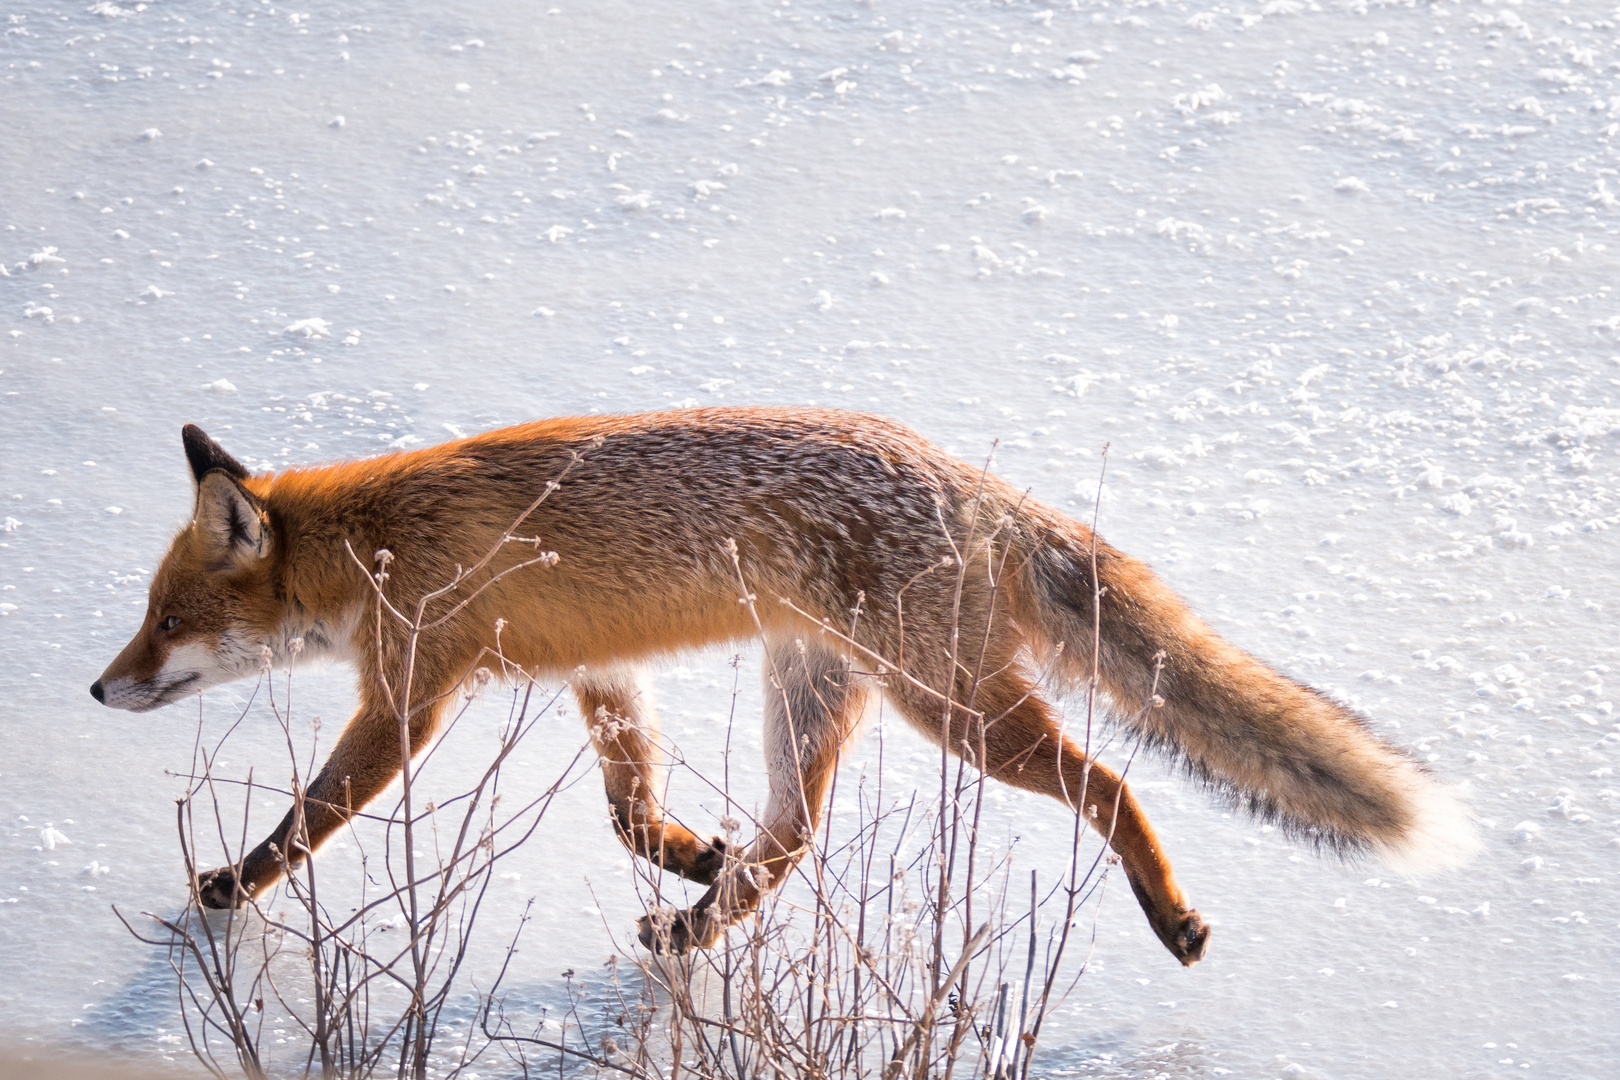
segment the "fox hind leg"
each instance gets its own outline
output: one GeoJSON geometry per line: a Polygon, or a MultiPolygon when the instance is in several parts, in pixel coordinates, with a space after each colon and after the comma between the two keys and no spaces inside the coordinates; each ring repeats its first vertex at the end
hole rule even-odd
{"type": "Polygon", "coordinates": [[[763,894],[779,886],[811,846],[842,747],[858,727],[867,694],[845,657],[828,639],[818,638],[774,638],[768,641],[765,669],[765,745],[770,791],[759,834],[749,848],[689,911],[644,916],[640,921],[640,941],[656,951],[674,953],[715,945],[725,929],[756,908],[763,894]]]}
{"type": "Polygon", "coordinates": [[[585,673],[573,679],[572,686],[599,757],[616,832],[627,848],[658,866],[701,884],[712,884],[725,862],[725,844],[720,840],[703,841],[683,826],[665,819],[661,800],[663,791],[663,755],[657,743],[658,723],[651,690],[641,673],[617,670],[585,673]]]}
{"type": "MultiPolygon", "coordinates": [[[[1128,881],[1153,930],[1168,950],[1187,967],[1204,957],[1209,931],[1196,911],[1188,905],[1151,825],[1122,777],[1091,759],[1062,734],[1051,707],[1037,694],[1035,685],[1011,664],[982,679],[973,691],[973,704],[984,716],[983,726],[960,710],[954,714],[949,749],[978,766],[984,773],[1012,785],[1051,796],[1080,811],[1120,858],[1128,881]]],[[[889,689],[902,713],[915,725],[935,734],[940,730],[940,702],[898,682],[889,689]]],[[[967,700],[967,694],[959,686],[958,699],[967,700]]]]}

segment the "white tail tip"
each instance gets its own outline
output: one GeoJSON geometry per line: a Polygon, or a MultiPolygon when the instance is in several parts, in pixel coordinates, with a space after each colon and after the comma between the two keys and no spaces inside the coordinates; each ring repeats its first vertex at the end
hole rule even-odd
{"type": "Polygon", "coordinates": [[[1376,845],[1374,851],[1391,870],[1406,875],[1430,874],[1454,868],[1468,861],[1482,847],[1474,817],[1462,799],[1460,788],[1441,784],[1427,775],[1413,776],[1411,796],[1412,824],[1398,841],[1376,845]]]}

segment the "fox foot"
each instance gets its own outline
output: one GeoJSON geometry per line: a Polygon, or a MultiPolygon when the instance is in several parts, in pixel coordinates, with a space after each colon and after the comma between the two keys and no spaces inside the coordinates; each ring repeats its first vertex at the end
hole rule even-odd
{"type": "Polygon", "coordinates": [[[243,907],[251,898],[252,892],[247,886],[238,884],[235,867],[222,867],[198,875],[196,885],[198,899],[203,907],[211,909],[224,909],[243,907]]]}
{"type": "Polygon", "coordinates": [[[1175,923],[1161,927],[1155,919],[1153,928],[1163,944],[1184,966],[1191,967],[1204,957],[1210,933],[1210,929],[1196,910],[1187,910],[1175,923]]]}
{"type": "Polygon", "coordinates": [[[677,870],[681,876],[698,884],[713,885],[726,864],[727,848],[726,842],[718,837],[714,837],[688,865],[677,870]]]}
{"type": "Polygon", "coordinates": [[[649,913],[638,919],[638,938],[643,946],[655,954],[676,956],[683,955],[694,949],[712,948],[723,937],[724,925],[705,910],[695,907],[684,911],[661,910],[649,913]]]}
{"type": "Polygon", "coordinates": [[[1151,927],[1163,945],[1185,966],[1190,967],[1202,959],[1206,950],[1210,929],[1195,909],[1186,906],[1171,881],[1168,888],[1171,896],[1165,896],[1162,889],[1153,887],[1154,883],[1131,874],[1127,865],[1127,879],[1151,927]]]}

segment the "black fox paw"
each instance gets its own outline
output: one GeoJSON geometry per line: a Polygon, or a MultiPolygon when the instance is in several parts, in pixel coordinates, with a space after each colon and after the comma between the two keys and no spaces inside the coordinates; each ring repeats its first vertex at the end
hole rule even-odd
{"type": "Polygon", "coordinates": [[[720,940],[723,929],[706,913],[693,908],[685,911],[661,910],[644,915],[638,919],[638,938],[642,945],[655,954],[677,956],[684,955],[694,949],[710,948],[720,940]]]}
{"type": "Polygon", "coordinates": [[[725,865],[728,851],[727,843],[719,837],[713,837],[707,846],[693,861],[691,865],[682,876],[699,884],[714,885],[725,865]]]}
{"type": "Polygon", "coordinates": [[[202,907],[210,909],[229,909],[244,906],[252,896],[245,886],[239,885],[234,867],[222,867],[198,875],[196,882],[196,895],[202,907]]]}
{"type": "Polygon", "coordinates": [[[1211,930],[1196,910],[1189,910],[1169,935],[1162,937],[1163,942],[1172,954],[1185,966],[1190,967],[1200,961],[1205,955],[1211,930]]]}

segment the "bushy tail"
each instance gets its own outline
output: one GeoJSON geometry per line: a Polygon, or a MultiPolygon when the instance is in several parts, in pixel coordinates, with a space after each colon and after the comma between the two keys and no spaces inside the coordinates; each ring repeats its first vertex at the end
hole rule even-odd
{"type": "Polygon", "coordinates": [[[1143,564],[1093,537],[1089,530],[1055,513],[1038,513],[1043,533],[1027,556],[1018,591],[1019,620],[1037,647],[1058,652],[1060,670],[1073,679],[1089,677],[1095,660],[1100,684],[1115,705],[1119,718],[1151,744],[1183,760],[1189,769],[1259,815],[1343,854],[1369,852],[1400,872],[1432,871],[1459,864],[1479,846],[1469,814],[1454,794],[1403,753],[1374,736],[1363,718],[1317,691],[1286,677],[1219,637],[1143,564]],[[1102,588],[1100,605],[1095,602],[1093,564],[1102,588]]]}

